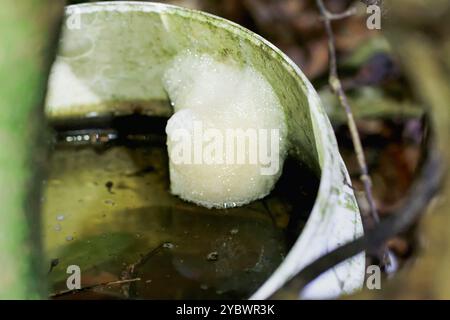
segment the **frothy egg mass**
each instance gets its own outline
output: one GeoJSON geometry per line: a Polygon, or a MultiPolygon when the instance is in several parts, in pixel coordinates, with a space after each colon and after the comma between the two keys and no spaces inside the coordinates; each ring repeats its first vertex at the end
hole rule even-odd
{"type": "Polygon", "coordinates": [[[232,61],[219,61],[207,55],[185,52],[174,58],[164,75],[163,83],[174,108],[174,113],[168,122],[166,127],[170,174],[171,192],[185,200],[210,208],[228,208],[246,204],[269,194],[282,172],[283,163],[287,152],[287,129],[285,115],[277,96],[264,76],[250,66],[241,66],[232,61]]]}

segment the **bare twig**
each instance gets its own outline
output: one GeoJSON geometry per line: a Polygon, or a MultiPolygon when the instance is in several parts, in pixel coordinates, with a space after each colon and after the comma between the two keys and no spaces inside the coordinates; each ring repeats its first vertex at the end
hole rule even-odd
{"type": "Polygon", "coordinates": [[[142,280],[140,278],[136,278],[134,279],[121,280],[115,281],[102,283],[85,287],[78,289],[66,290],[55,293],[50,295],[50,298],[54,298],[64,296],[69,294],[73,294],[85,291],[93,290],[101,287],[105,287],[115,285],[122,285],[142,280]]]}
{"type": "Polygon", "coordinates": [[[128,265],[121,275],[121,279],[117,281],[102,283],[90,286],[84,287],[80,289],[68,290],[61,291],[50,295],[50,298],[53,298],[75,293],[85,291],[92,290],[101,287],[116,285],[121,285],[123,294],[128,298],[132,297],[131,290],[131,285],[142,279],[137,277],[138,269],[147,263],[149,259],[165,248],[169,248],[173,245],[169,243],[163,243],[158,246],[150,251],[146,254],[140,257],[138,261],[132,264],[128,265]]]}
{"type": "Polygon", "coordinates": [[[355,7],[351,7],[345,11],[341,13],[332,13],[327,10],[326,12],[326,16],[322,16],[323,21],[324,20],[328,19],[329,20],[339,20],[347,18],[352,16],[356,14],[357,12],[357,8],[355,7]]]}
{"type": "MultiPolygon", "coordinates": [[[[364,186],[364,191],[369,207],[370,214],[368,214],[362,210],[362,215],[364,227],[366,231],[370,230],[380,221],[377,209],[372,192],[372,184],[367,165],[362,144],[350,105],[348,99],[338,75],[335,43],[335,39],[331,24],[332,18],[336,16],[348,16],[348,12],[341,15],[331,14],[326,8],[322,0],[316,0],[317,5],[323,18],[326,31],[328,37],[329,57],[329,67],[330,71],[329,78],[329,82],[332,89],[337,96],[341,104],[345,111],[347,117],[347,121],[351,136],[360,170],[360,179],[364,186]]],[[[381,261],[383,264],[385,256],[383,252],[381,261]]]]}

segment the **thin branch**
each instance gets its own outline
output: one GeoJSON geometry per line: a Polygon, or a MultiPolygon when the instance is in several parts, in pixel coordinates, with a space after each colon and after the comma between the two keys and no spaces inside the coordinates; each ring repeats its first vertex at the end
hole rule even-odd
{"type": "Polygon", "coordinates": [[[121,285],[122,291],[127,298],[130,298],[131,285],[142,279],[137,277],[138,269],[147,263],[150,258],[151,258],[163,249],[173,245],[170,243],[163,243],[153,249],[145,255],[141,256],[138,261],[132,264],[128,265],[121,275],[121,280],[110,282],[102,283],[90,286],[84,287],[80,289],[66,290],[55,293],[49,296],[53,298],[75,293],[85,291],[92,290],[100,287],[116,285],[121,285]]]}
{"type": "Polygon", "coordinates": [[[48,297],[53,298],[54,298],[77,293],[85,291],[93,290],[102,287],[116,285],[122,285],[142,280],[140,278],[136,278],[134,279],[121,280],[115,281],[102,283],[85,287],[78,289],[66,290],[62,291],[52,294],[48,297]]]}
{"type": "MultiPolygon", "coordinates": [[[[121,279],[125,281],[129,279],[137,277],[139,268],[143,266],[154,256],[158,253],[165,248],[169,248],[174,245],[170,243],[166,242],[162,243],[155,248],[150,251],[146,254],[140,257],[138,261],[132,264],[128,265],[122,273],[121,279]]],[[[123,286],[122,287],[122,293],[128,298],[135,297],[135,287],[132,282],[123,286]]]]}
{"type": "Polygon", "coordinates": [[[314,261],[303,269],[294,277],[270,297],[270,299],[298,299],[299,295],[306,286],[308,284],[329,269],[365,250],[373,250],[379,247],[389,239],[408,229],[412,224],[416,222],[430,202],[435,197],[442,185],[445,170],[440,157],[433,144],[432,150],[426,160],[417,181],[412,188],[405,202],[405,206],[395,214],[384,220],[373,229],[368,231],[365,235],[328,253],[314,261]]]}
{"type": "MultiPolygon", "coordinates": [[[[329,81],[330,85],[333,91],[337,96],[341,104],[345,111],[347,117],[347,121],[360,170],[360,179],[364,186],[365,195],[370,209],[370,216],[363,212],[363,220],[366,231],[374,227],[375,224],[379,223],[379,216],[372,192],[372,184],[368,169],[367,163],[365,157],[363,148],[354,117],[348,99],[338,75],[334,33],[332,29],[330,18],[337,15],[329,12],[326,8],[322,0],[316,0],[317,5],[323,18],[326,31],[328,37],[329,57],[329,70],[330,68],[329,81]]],[[[344,15],[348,15],[348,13],[344,13],[344,15]]]]}
{"type": "Polygon", "coordinates": [[[341,13],[332,13],[326,10],[326,14],[325,18],[323,15],[322,18],[323,20],[327,19],[332,21],[344,19],[352,16],[356,14],[357,12],[357,8],[355,7],[351,7],[345,11],[341,13]]]}

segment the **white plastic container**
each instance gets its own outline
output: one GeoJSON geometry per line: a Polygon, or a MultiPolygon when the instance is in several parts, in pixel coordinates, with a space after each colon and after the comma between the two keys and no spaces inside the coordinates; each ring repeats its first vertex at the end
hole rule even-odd
{"type": "MultiPolygon", "coordinates": [[[[123,1],[95,3],[71,6],[67,8],[60,50],[51,75],[46,109],[47,117],[54,118],[72,116],[94,116],[107,112],[128,113],[137,102],[146,114],[170,116],[171,111],[167,104],[167,96],[162,85],[161,77],[170,60],[179,52],[188,49],[208,54],[216,58],[229,57],[241,64],[249,64],[267,79],[277,94],[288,121],[288,138],[292,146],[290,154],[306,164],[320,175],[320,186],[317,198],[307,224],[282,264],[253,295],[252,299],[264,299],[272,294],[297,272],[313,260],[335,248],[360,236],[363,232],[360,216],[347,171],[338,150],[334,133],[315,90],[299,68],[277,48],[259,36],[236,24],[221,18],[205,13],[157,3],[123,1]]],[[[323,274],[298,295],[307,298],[331,298],[359,289],[363,284],[365,261],[363,253],[323,274]]]]}

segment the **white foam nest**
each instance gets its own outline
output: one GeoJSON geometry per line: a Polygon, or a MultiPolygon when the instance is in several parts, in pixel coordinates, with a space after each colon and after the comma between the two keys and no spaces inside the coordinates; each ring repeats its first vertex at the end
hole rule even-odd
{"type": "Polygon", "coordinates": [[[263,197],[270,193],[281,174],[286,152],[286,141],[287,129],[284,112],[277,97],[268,81],[259,73],[249,66],[242,67],[231,61],[219,62],[209,56],[185,52],[175,58],[163,76],[164,86],[168,93],[174,109],[174,113],[167,123],[166,130],[170,172],[171,192],[181,198],[209,208],[227,208],[242,205],[263,197]]]}

